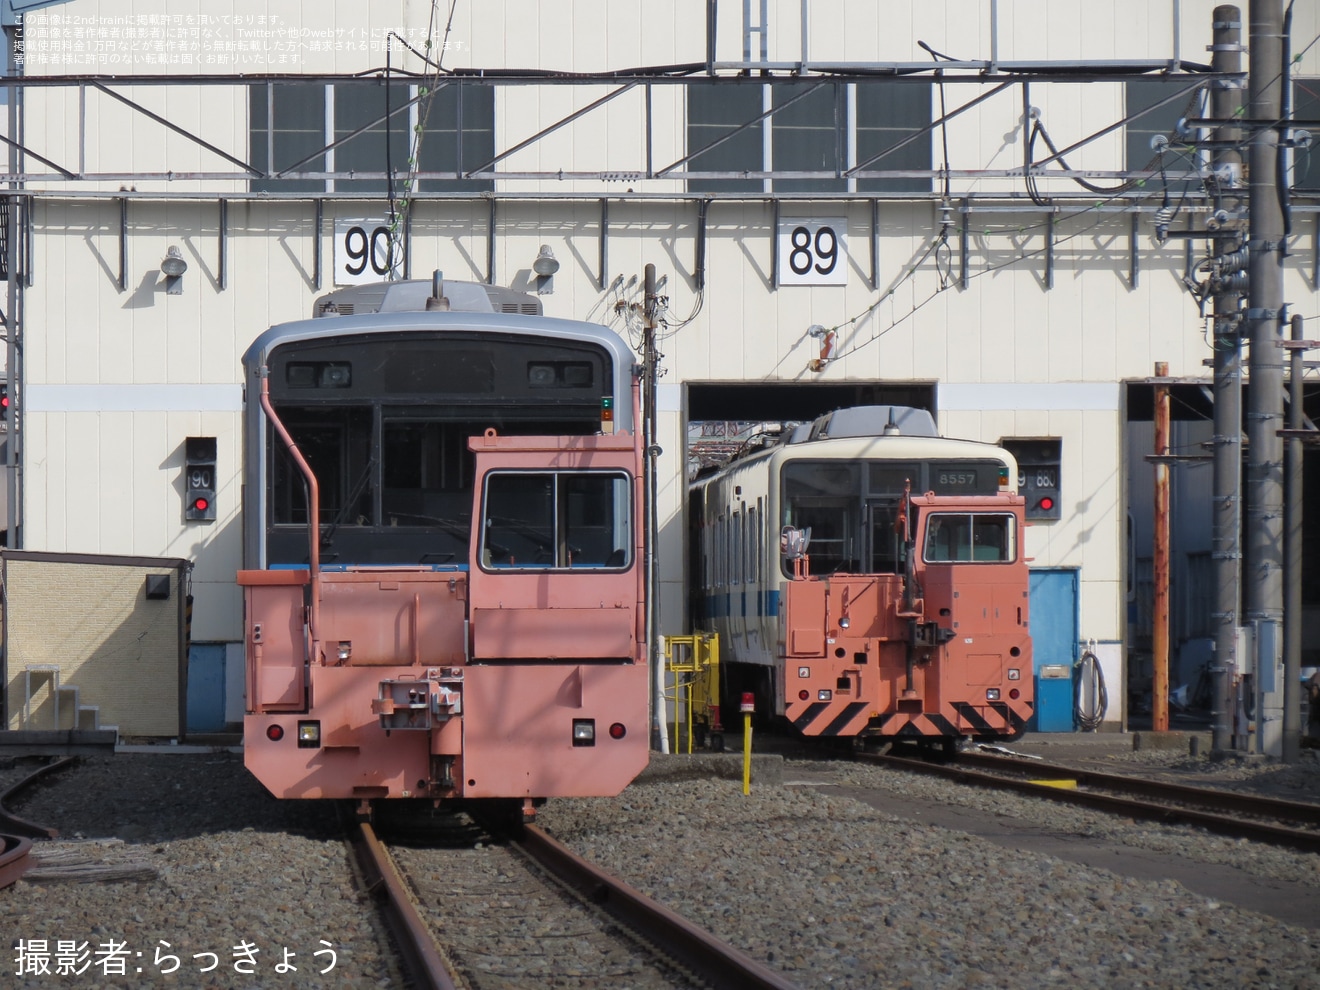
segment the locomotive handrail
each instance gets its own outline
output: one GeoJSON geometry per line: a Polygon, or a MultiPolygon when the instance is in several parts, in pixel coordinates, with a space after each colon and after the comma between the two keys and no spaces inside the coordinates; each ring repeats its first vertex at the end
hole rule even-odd
{"type": "Polygon", "coordinates": [[[311,659],[314,663],[320,656],[319,630],[320,604],[319,547],[320,540],[319,499],[319,487],[316,477],[291,436],[276,413],[270,400],[268,383],[269,368],[265,364],[259,370],[260,386],[260,401],[262,407],[308,484],[308,494],[310,598],[309,627],[311,646],[311,659]]]}

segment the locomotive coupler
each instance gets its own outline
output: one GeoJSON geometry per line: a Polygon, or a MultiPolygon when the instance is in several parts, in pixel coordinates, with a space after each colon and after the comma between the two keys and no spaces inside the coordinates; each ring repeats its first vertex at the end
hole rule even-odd
{"type": "Polygon", "coordinates": [[[937,622],[931,621],[916,624],[914,642],[921,645],[940,646],[954,638],[955,632],[951,628],[941,627],[937,622]]]}

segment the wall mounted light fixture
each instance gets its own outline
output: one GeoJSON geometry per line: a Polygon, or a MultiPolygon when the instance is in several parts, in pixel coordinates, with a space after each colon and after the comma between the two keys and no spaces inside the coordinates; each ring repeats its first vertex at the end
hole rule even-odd
{"type": "Polygon", "coordinates": [[[186,261],[182,258],[180,250],[177,246],[170,246],[160,266],[160,270],[165,277],[166,294],[182,294],[182,277],[188,267],[186,261]]]}
{"type": "Polygon", "coordinates": [[[550,294],[553,290],[553,276],[559,270],[560,264],[553,254],[552,250],[549,245],[542,245],[532,265],[532,269],[536,276],[536,290],[538,294],[550,294]]]}

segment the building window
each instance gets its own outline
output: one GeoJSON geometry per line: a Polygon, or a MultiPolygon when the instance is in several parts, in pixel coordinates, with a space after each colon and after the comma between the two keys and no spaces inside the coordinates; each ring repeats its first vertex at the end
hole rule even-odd
{"type": "MultiPolygon", "coordinates": [[[[407,173],[413,109],[399,110],[414,95],[408,85],[393,84],[389,86],[332,86],[328,95],[333,102],[334,142],[344,141],[334,149],[334,172],[378,172],[394,170],[407,173]],[[364,127],[368,129],[349,140],[350,135],[364,127]],[[380,120],[388,113],[388,120],[380,120]]],[[[386,181],[379,179],[335,179],[335,190],[383,193],[388,189],[386,181]]]]}
{"type": "MultiPolygon", "coordinates": [[[[410,171],[411,139],[417,126],[424,128],[415,171],[455,172],[461,143],[463,169],[474,169],[494,158],[494,94],[490,85],[450,83],[437,88],[432,96],[399,110],[418,95],[417,86],[346,84],[300,84],[255,85],[249,89],[251,161],[256,167],[277,173],[288,168],[296,172],[396,172],[396,194],[404,195],[401,179],[410,171]]],[[[277,178],[252,180],[252,191],[317,193],[337,190],[382,193],[388,188],[385,179],[356,179],[277,178]]],[[[438,178],[419,181],[416,191],[487,191],[494,188],[491,179],[438,178]]]]}
{"type": "MultiPolygon", "coordinates": [[[[257,168],[277,173],[313,156],[298,171],[325,171],[325,154],[315,154],[329,143],[325,137],[326,87],[295,84],[275,84],[271,86],[254,86],[250,88],[250,141],[252,162],[257,168]]],[[[321,192],[325,189],[324,181],[308,179],[282,179],[278,180],[253,180],[252,191],[321,192]]]]}
{"type": "MultiPolygon", "coordinates": [[[[685,165],[688,172],[826,172],[839,177],[774,179],[774,192],[845,192],[852,188],[865,192],[929,192],[930,178],[859,178],[854,184],[837,174],[884,152],[883,156],[865,168],[869,171],[931,170],[931,139],[927,134],[890,153],[889,149],[931,122],[932,97],[929,85],[866,83],[853,86],[829,82],[803,82],[779,85],[694,83],[687,88],[687,148],[695,153],[685,165]],[[775,111],[770,117],[745,127],[771,106],[775,111]],[[855,133],[850,134],[850,117],[855,117],[855,133]],[[707,147],[727,135],[722,144],[707,147]]],[[[688,189],[694,192],[764,192],[768,184],[760,178],[689,178],[688,189]]]]}
{"type": "MultiPolygon", "coordinates": [[[[452,83],[436,92],[429,108],[418,107],[424,129],[419,157],[427,171],[438,172],[456,171],[461,143],[461,171],[469,171],[483,166],[495,157],[494,104],[494,88],[488,85],[452,83]]],[[[492,179],[434,179],[422,181],[420,191],[490,191],[495,187],[492,179]]]]}
{"type": "MultiPolygon", "coordinates": [[[[846,147],[843,141],[846,114],[841,87],[834,84],[801,83],[771,87],[776,112],[770,120],[773,168],[778,171],[817,171],[838,172],[846,158],[846,147]]],[[[846,179],[776,179],[773,184],[777,192],[814,192],[846,189],[846,179]]]]}
{"type": "MultiPolygon", "coordinates": [[[[734,84],[694,83],[687,86],[687,146],[690,151],[698,151],[734,132],[763,113],[763,87],[759,84],[734,84]]],[[[726,172],[763,171],[765,121],[759,121],[713,147],[693,156],[686,164],[686,171],[726,172]]],[[[688,190],[695,192],[760,192],[763,187],[762,179],[688,179],[688,190]]]]}
{"type": "MultiPolygon", "coordinates": [[[[1309,147],[1292,149],[1292,187],[1298,190],[1320,191],[1320,133],[1314,133],[1309,147]]],[[[1294,120],[1320,120],[1320,77],[1294,80],[1292,98],[1294,120]]]]}
{"type": "MultiPolygon", "coordinates": [[[[932,89],[929,85],[906,84],[887,85],[864,83],[856,86],[856,163],[861,164],[892,147],[932,121],[932,89]]],[[[927,134],[876,160],[865,170],[928,170],[932,168],[932,136],[927,134]]],[[[932,185],[930,177],[857,179],[857,190],[867,192],[930,192],[932,185]]]]}
{"type": "MultiPolygon", "coordinates": [[[[1173,144],[1178,143],[1177,124],[1180,119],[1198,115],[1203,92],[1198,89],[1179,96],[1176,86],[1152,80],[1135,80],[1125,83],[1126,150],[1125,169],[1129,171],[1144,171],[1158,168],[1161,161],[1151,142],[1157,135],[1165,137],[1173,144]],[[1169,101],[1157,107],[1162,101],[1169,101]]],[[[1165,166],[1183,169],[1194,166],[1194,161],[1173,159],[1166,152],[1165,166]]]]}

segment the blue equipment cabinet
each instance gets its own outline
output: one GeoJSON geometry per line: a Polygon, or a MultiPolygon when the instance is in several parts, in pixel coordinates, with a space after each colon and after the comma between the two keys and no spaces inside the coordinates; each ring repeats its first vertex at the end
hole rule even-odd
{"type": "Polygon", "coordinates": [[[1038,668],[1035,676],[1036,706],[1034,730],[1038,732],[1070,732],[1074,731],[1073,710],[1073,686],[1071,666],[1066,664],[1045,664],[1038,668]]]}

